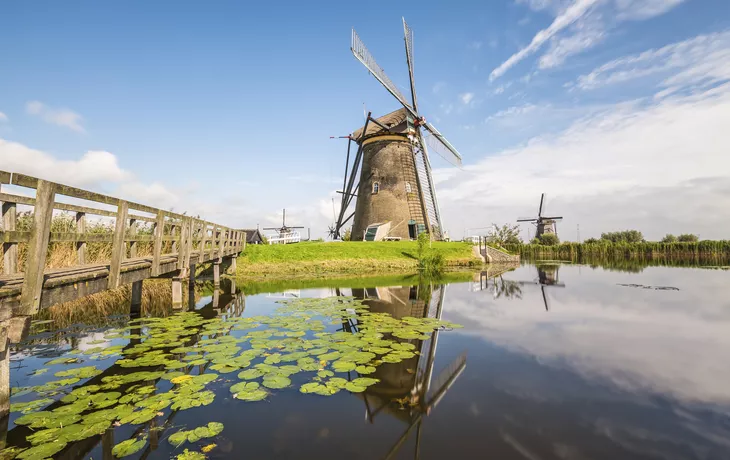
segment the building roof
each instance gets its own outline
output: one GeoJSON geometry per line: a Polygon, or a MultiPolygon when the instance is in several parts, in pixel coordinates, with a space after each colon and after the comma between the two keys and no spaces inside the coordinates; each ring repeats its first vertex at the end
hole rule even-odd
{"type": "MultiPolygon", "coordinates": [[[[378,122],[391,129],[390,133],[399,134],[406,134],[408,130],[407,118],[408,114],[405,108],[402,108],[376,119],[378,122]]],[[[365,132],[365,137],[369,137],[375,135],[382,134],[387,131],[375,123],[369,122],[366,134],[365,132]]],[[[353,132],[351,136],[353,139],[358,140],[362,135],[364,126],[353,132]]]]}
{"type": "Polygon", "coordinates": [[[242,231],[246,233],[246,242],[249,244],[253,244],[262,242],[262,235],[259,229],[241,229],[242,231]]]}

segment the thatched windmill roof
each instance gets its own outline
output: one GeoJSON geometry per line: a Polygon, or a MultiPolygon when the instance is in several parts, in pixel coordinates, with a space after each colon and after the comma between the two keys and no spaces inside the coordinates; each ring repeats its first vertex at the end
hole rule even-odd
{"type": "MultiPolygon", "coordinates": [[[[381,124],[391,129],[391,133],[396,134],[407,134],[408,127],[407,122],[407,113],[404,107],[376,119],[381,124]]],[[[383,128],[375,123],[369,122],[365,138],[375,135],[382,134],[386,132],[383,128]]],[[[353,139],[358,140],[362,135],[364,126],[353,132],[351,135],[353,139]]]]}

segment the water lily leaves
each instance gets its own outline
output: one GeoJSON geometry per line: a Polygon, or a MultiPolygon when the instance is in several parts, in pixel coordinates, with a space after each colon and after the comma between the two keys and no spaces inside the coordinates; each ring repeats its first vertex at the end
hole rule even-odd
{"type": "Polygon", "coordinates": [[[359,373],[360,374],[369,374],[373,373],[377,370],[374,366],[360,365],[355,368],[355,371],[359,373]]]}
{"type": "Polygon", "coordinates": [[[280,375],[268,375],[264,377],[262,384],[266,387],[274,389],[279,389],[284,388],[290,385],[292,381],[288,378],[280,375]]]}
{"type": "Polygon", "coordinates": [[[172,381],[174,378],[186,375],[184,372],[180,371],[171,371],[162,375],[161,378],[167,380],[172,381]]]}
{"type": "Polygon", "coordinates": [[[264,375],[264,372],[261,370],[256,368],[253,368],[245,370],[238,374],[238,378],[239,378],[243,380],[251,380],[255,379],[264,375]]]}
{"type": "Polygon", "coordinates": [[[119,421],[122,424],[142,424],[147,422],[151,420],[157,416],[157,410],[147,409],[149,408],[143,408],[143,409],[135,411],[121,418],[119,421]]]}
{"type": "Polygon", "coordinates": [[[392,353],[390,354],[385,355],[380,359],[384,362],[389,363],[398,363],[402,361],[403,359],[402,357],[396,354],[392,353]]]}
{"type": "Polygon", "coordinates": [[[339,392],[338,388],[321,384],[316,382],[311,382],[306,384],[305,384],[300,387],[300,392],[305,394],[309,393],[316,394],[324,396],[330,396],[339,392]]]}
{"type": "Polygon", "coordinates": [[[146,437],[139,438],[141,439],[134,438],[121,442],[112,448],[112,453],[115,457],[120,458],[135,454],[143,448],[146,444],[146,437]]]}
{"type": "Polygon", "coordinates": [[[390,345],[391,348],[395,350],[399,350],[404,351],[413,350],[416,348],[414,344],[410,343],[401,343],[395,342],[390,345]]]}
{"type": "Polygon", "coordinates": [[[171,398],[173,403],[170,409],[177,410],[185,410],[196,407],[204,406],[212,403],[215,397],[214,393],[210,391],[182,391],[187,387],[183,387],[180,392],[171,398]]]}
{"type": "Polygon", "coordinates": [[[309,357],[305,357],[298,360],[297,365],[301,370],[308,371],[315,371],[319,370],[319,363],[313,358],[309,357]]]}
{"type": "Polygon", "coordinates": [[[318,356],[327,353],[330,349],[326,347],[321,347],[319,348],[313,348],[308,350],[308,354],[312,356],[318,356]]]}
{"type": "Polygon", "coordinates": [[[365,391],[367,387],[357,385],[352,382],[348,382],[345,386],[345,389],[351,392],[355,393],[359,393],[365,391]]]}
{"type": "Polygon", "coordinates": [[[322,354],[318,356],[318,359],[326,361],[332,361],[338,359],[341,355],[341,353],[337,351],[333,351],[328,353],[322,354]]]}
{"type": "Polygon", "coordinates": [[[206,426],[198,427],[192,430],[180,431],[170,436],[168,440],[174,447],[179,447],[186,442],[196,442],[202,439],[208,438],[216,436],[222,432],[224,428],[224,424],[217,422],[209,422],[206,426]]]}
{"type": "Polygon", "coordinates": [[[45,443],[25,450],[19,453],[16,458],[23,460],[43,460],[51,457],[62,450],[66,446],[67,442],[60,440],[57,440],[45,443]]]}
{"type": "Polygon", "coordinates": [[[49,361],[44,364],[46,366],[60,364],[68,364],[77,363],[81,361],[77,358],[60,357],[49,361]]]}
{"type": "Polygon", "coordinates": [[[348,372],[356,369],[356,364],[353,362],[338,360],[339,361],[335,361],[332,365],[333,370],[337,372],[348,372]]]}
{"type": "Polygon", "coordinates": [[[211,443],[201,448],[201,451],[204,453],[208,453],[212,451],[216,446],[217,448],[217,444],[213,443],[211,443]]]}
{"type": "Polygon", "coordinates": [[[264,389],[260,389],[260,385],[256,382],[240,382],[240,383],[233,385],[230,390],[234,398],[246,401],[258,401],[263,399],[269,394],[264,389]]]}
{"type": "Polygon", "coordinates": [[[41,375],[43,374],[49,370],[48,368],[40,368],[38,369],[28,375],[35,376],[41,375]]]}
{"type": "Polygon", "coordinates": [[[333,372],[329,370],[321,370],[316,374],[321,378],[325,378],[329,377],[334,376],[334,372],[333,372]]]}
{"type": "Polygon", "coordinates": [[[36,411],[45,406],[49,404],[53,403],[54,399],[45,398],[37,400],[26,402],[12,403],[10,408],[10,412],[21,412],[25,414],[36,411]]]}
{"type": "Polygon", "coordinates": [[[281,360],[282,355],[279,353],[275,353],[266,357],[264,361],[265,364],[277,364],[282,361],[281,360]]]}
{"type": "Polygon", "coordinates": [[[193,376],[184,374],[177,377],[170,379],[171,383],[176,384],[181,384],[189,381],[193,379],[193,376]]]}
{"type": "Polygon", "coordinates": [[[193,451],[189,451],[188,449],[185,449],[183,453],[177,455],[176,460],[205,460],[205,455],[201,453],[193,451]]]}
{"type": "Polygon", "coordinates": [[[16,425],[27,425],[34,429],[43,428],[52,428],[66,425],[70,425],[79,421],[82,417],[77,414],[59,414],[48,411],[41,411],[30,413],[19,418],[15,422],[16,425]]]}
{"type": "Polygon", "coordinates": [[[337,377],[333,377],[326,382],[325,385],[329,387],[341,389],[344,388],[347,383],[347,379],[337,377]]]}

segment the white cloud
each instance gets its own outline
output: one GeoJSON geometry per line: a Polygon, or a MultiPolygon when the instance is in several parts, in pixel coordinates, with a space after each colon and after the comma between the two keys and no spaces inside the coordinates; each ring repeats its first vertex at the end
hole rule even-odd
{"type": "Polygon", "coordinates": [[[61,109],[52,108],[38,101],[31,101],[26,104],[26,111],[28,114],[40,117],[45,122],[68,128],[76,132],[85,133],[85,128],[81,125],[82,119],[81,115],[68,109],[63,108],[61,109]]]}
{"type": "Polygon", "coordinates": [[[474,41],[470,43],[469,42],[468,49],[475,50],[479,50],[482,48],[483,44],[481,41],[474,41]]]}
{"type": "Polygon", "coordinates": [[[659,48],[651,49],[638,54],[623,57],[611,61],[578,78],[574,86],[584,91],[652,76],[664,77],[659,86],[665,89],[660,95],[665,96],[687,87],[716,84],[730,79],[730,30],[717,33],[699,36],[659,48]]]}
{"type": "Polygon", "coordinates": [[[538,68],[547,69],[559,66],[569,57],[582,52],[604,41],[609,34],[620,22],[645,20],[665,13],[680,4],[685,0],[574,0],[570,2],[563,0],[527,0],[516,2],[525,4],[535,11],[549,10],[556,16],[550,26],[537,32],[529,44],[512,55],[490,73],[490,81],[498,78],[519,62],[536,52],[548,42],[550,46],[538,61],[538,68]]]}
{"type": "Polygon", "coordinates": [[[9,120],[7,116],[7,115],[2,112],[0,112],[0,122],[7,122],[9,120]]]}
{"type": "MultiPolygon", "coordinates": [[[[540,193],[546,192],[557,201],[554,211],[566,216],[564,227],[573,228],[580,222],[583,237],[596,236],[602,231],[624,228],[639,228],[650,238],[657,238],[674,230],[667,225],[694,225],[694,232],[709,238],[727,238],[724,230],[730,226],[730,216],[720,210],[730,208],[730,195],[723,193],[730,185],[730,158],[725,154],[730,148],[730,83],[699,94],[661,99],[647,106],[647,101],[634,101],[596,110],[558,135],[535,137],[522,146],[507,150],[460,170],[452,168],[435,170],[439,201],[447,221],[475,227],[494,222],[512,222],[518,215],[532,213],[540,193]]],[[[505,110],[492,116],[491,120],[498,120],[511,114],[525,113],[529,118],[538,107],[527,105],[505,110]]]]}
{"type": "Polygon", "coordinates": [[[518,106],[512,106],[505,109],[499,111],[488,117],[485,121],[488,123],[494,120],[496,120],[514,116],[517,115],[523,115],[531,112],[537,109],[539,107],[534,104],[525,104],[518,106]]]}
{"type": "Polygon", "coordinates": [[[459,98],[463,105],[468,105],[473,101],[475,94],[471,92],[467,92],[459,95],[459,98]]]}
{"type": "Polygon", "coordinates": [[[556,17],[549,27],[540,31],[534,36],[529,45],[523,48],[511,56],[503,63],[492,71],[490,75],[490,81],[500,77],[508,70],[522,60],[539,49],[543,44],[558,33],[572,24],[586,14],[600,0],[575,0],[572,4],[556,17]]]}
{"type": "Polygon", "coordinates": [[[47,153],[27,147],[22,144],[0,139],[0,162],[5,170],[34,176],[58,182],[81,187],[104,182],[121,182],[131,178],[131,174],[119,166],[116,156],[106,151],[88,151],[77,160],[60,160],[47,153]]]}

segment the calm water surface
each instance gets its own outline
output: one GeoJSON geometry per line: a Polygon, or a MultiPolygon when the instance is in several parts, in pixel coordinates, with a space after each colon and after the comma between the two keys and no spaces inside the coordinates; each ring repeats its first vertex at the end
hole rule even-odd
{"type": "MultiPolygon", "coordinates": [[[[235,372],[208,386],[217,393],[213,404],[171,414],[169,409],[152,423],[165,426],[158,443],[129,458],[169,459],[180,453],[165,440],[172,433],[216,420],[226,426],[208,457],[213,459],[378,458],[608,459],[730,459],[730,273],[717,269],[653,267],[634,273],[570,265],[524,266],[495,278],[476,275],[472,282],[419,287],[395,281],[365,288],[316,288],[243,296],[221,311],[213,310],[207,297],[198,302],[197,310],[207,318],[219,314],[270,315],[281,298],[351,295],[364,300],[373,311],[390,313],[397,318],[427,314],[464,325],[464,329],[444,330],[425,341],[415,341],[422,355],[396,364],[382,364],[373,375],[381,381],[359,395],[343,391],[330,397],[299,393],[298,388],[308,378],[293,378],[293,387],[275,391],[263,402],[245,402],[232,399],[228,387],[238,381],[235,372]]],[[[105,329],[76,327],[59,334],[42,333],[15,347],[11,359],[11,383],[13,387],[38,385],[54,379],[51,372],[38,376],[28,375],[51,358],[96,346],[105,329]]],[[[54,458],[108,458],[108,448],[149,426],[120,426],[111,434],[72,444],[54,458]]],[[[12,423],[21,414],[11,413],[7,438],[9,445],[21,443],[28,430],[12,423]]],[[[119,371],[112,358],[91,363],[110,374],[119,371]]],[[[356,330],[357,321],[331,329],[356,330]]],[[[207,442],[186,445],[196,451],[207,442]]],[[[54,373],[70,366],[50,366],[54,373]]],[[[221,296],[222,305],[231,297],[221,296]]]]}

